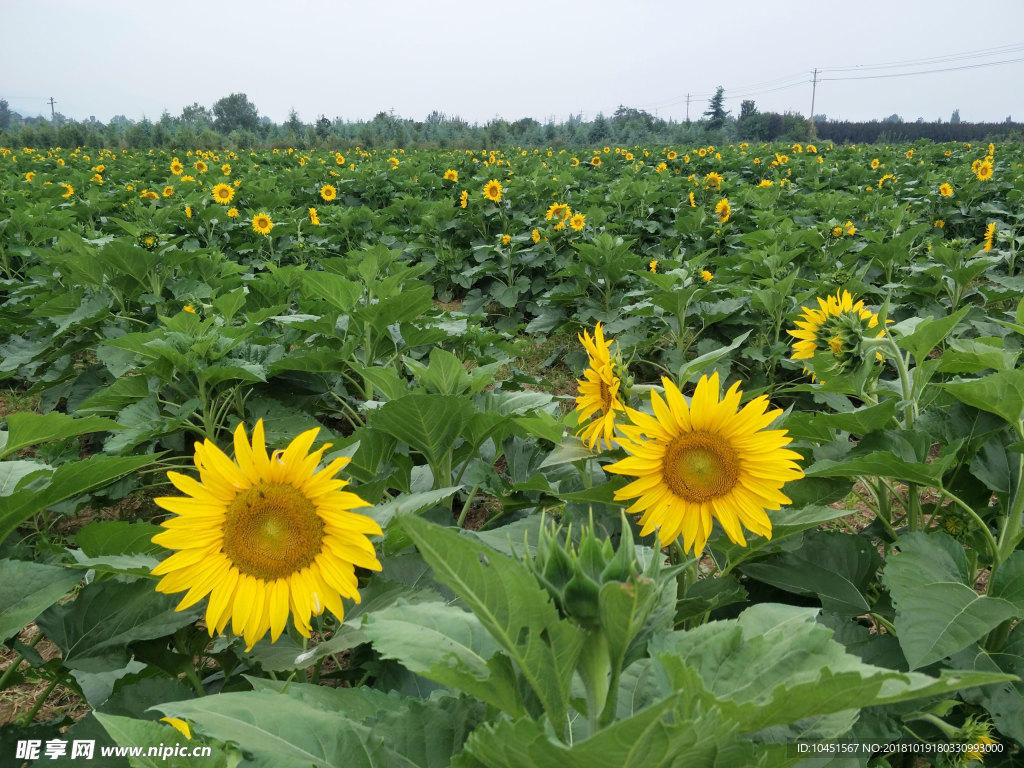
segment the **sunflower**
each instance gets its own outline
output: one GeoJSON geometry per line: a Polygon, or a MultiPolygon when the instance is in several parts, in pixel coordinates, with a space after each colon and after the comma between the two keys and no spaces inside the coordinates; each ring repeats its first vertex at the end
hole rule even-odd
{"type": "Polygon", "coordinates": [[[653,273],[657,273],[658,260],[653,258],[648,265],[649,271],[653,273]]]}
{"type": "Polygon", "coordinates": [[[237,208],[232,207],[227,211],[226,215],[230,218],[234,218],[239,216],[239,212],[237,208]]]}
{"type": "Polygon", "coordinates": [[[254,231],[262,235],[269,235],[274,225],[269,216],[263,213],[257,213],[252,220],[252,226],[254,231]]]}
{"type": "Polygon", "coordinates": [[[178,159],[174,158],[170,166],[170,170],[172,174],[176,175],[180,175],[184,172],[184,167],[178,159]]]}
{"type": "Polygon", "coordinates": [[[203,160],[199,160],[194,163],[195,168],[200,174],[204,174],[209,170],[207,165],[203,160]]]}
{"type": "Polygon", "coordinates": [[[581,231],[585,225],[585,215],[580,213],[575,213],[569,220],[569,225],[576,231],[581,231]]]}
{"type": "Polygon", "coordinates": [[[705,283],[711,282],[714,276],[709,270],[705,269],[701,271],[701,275],[702,279],[705,283]]]}
{"type": "Polygon", "coordinates": [[[723,176],[716,172],[709,172],[704,178],[704,186],[707,188],[719,189],[723,181],[723,176]]]}
{"type": "Polygon", "coordinates": [[[577,337],[588,353],[588,367],[584,372],[584,380],[577,380],[579,394],[576,400],[576,409],[580,414],[580,419],[590,419],[596,415],[590,422],[581,428],[579,433],[582,440],[592,450],[601,441],[610,448],[612,444],[616,411],[621,412],[624,407],[619,398],[620,380],[616,375],[610,353],[610,343],[605,340],[601,323],[597,322],[593,338],[586,330],[577,337]]]}
{"type": "Polygon", "coordinates": [[[880,165],[880,162],[878,158],[875,158],[871,160],[870,166],[872,170],[877,170],[880,165]]]}
{"type": "Polygon", "coordinates": [[[163,577],[155,588],[164,594],[189,590],[176,608],[181,611],[209,595],[205,621],[211,635],[224,631],[230,619],[233,633],[244,637],[248,650],[269,631],[273,643],[283,631],[290,612],[297,631],[309,638],[311,615],[320,615],[326,607],[342,621],[344,613],[342,596],[360,602],[354,568],[382,569],[368,536],[382,534],[377,522],[350,510],[368,505],[360,496],[340,490],[348,483],[334,476],[350,459],[337,458],[320,472],[315,471],[329,443],[309,454],[318,429],[308,430],[268,457],[262,420],[254,427],[251,444],[241,423],[234,432],[234,462],[209,440],[195,446],[195,463],[199,471],[200,481],[176,472],[168,472],[169,479],[186,497],[155,498],[157,505],[177,515],[161,524],[166,530],[153,537],[154,543],[177,551],[155,567],[152,574],[163,577]]]}
{"type": "Polygon", "coordinates": [[[444,181],[458,182],[458,172],[453,169],[447,169],[443,176],[444,181]]]}
{"type": "Polygon", "coordinates": [[[460,192],[459,204],[462,209],[466,209],[468,204],[468,190],[462,190],[461,194],[460,192]]]}
{"type": "Polygon", "coordinates": [[[986,253],[992,251],[996,227],[995,222],[990,222],[986,227],[984,239],[984,250],[986,253]]]}
{"type": "Polygon", "coordinates": [[[175,191],[173,187],[169,185],[165,186],[162,192],[163,197],[169,197],[173,196],[175,191]]]}
{"type": "Polygon", "coordinates": [[[231,202],[235,194],[234,188],[230,185],[225,183],[219,183],[212,188],[212,194],[215,201],[222,204],[227,204],[231,202]]]}
{"type": "Polygon", "coordinates": [[[483,191],[483,196],[488,199],[496,203],[501,200],[503,188],[500,182],[496,179],[492,179],[485,184],[483,191]]]}
{"type": "Polygon", "coordinates": [[[595,155],[590,159],[590,165],[594,167],[598,167],[601,165],[602,161],[600,157],[595,155]]]}
{"type": "Polygon", "coordinates": [[[32,171],[28,171],[24,176],[26,182],[31,182],[34,180],[36,174],[32,171]]]}
{"type": "Polygon", "coordinates": [[[571,211],[568,205],[564,203],[555,202],[547,210],[545,214],[546,220],[559,219],[563,219],[567,218],[571,215],[571,211]]]}
{"type": "Polygon", "coordinates": [[[327,202],[333,201],[337,196],[337,190],[333,185],[327,184],[320,188],[320,195],[323,200],[327,202]]]}
{"type": "Polygon", "coordinates": [[[667,159],[671,161],[676,159],[678,155],[677,154],[674,150],[669,150],[666,155],[667,159]]]}
{"type": "MultiPolygon", "coordinates": [[[[839,370],[845,369],[860,356],[859,348],[861,339],[871,337],[869,331],[878,327],[879,321],[878,315],[865,308],[863,300],[854,303],[852,294],[845,290],[840,290],[834,295],[829,295],[825,299],[817,298],[819,308],[802,307],[804,314],[796,323],[798,330],[786,332],[798,340],[793,345],[793,360],[813,359],[816,351],[829,349],[835,358],[839,370]]],[[[874,338],[881,338],[885,332],[883,328],[874,334],[874,338]]],[[[881,359],[881,355],[876,352],[875,359],[881,359]]]]}
{"type": "Polygon", "coordinates": [[[672,380],[662,378],[666,398],[652,391],[651,400],[654,417],[627,407],[626,412],[632,424],[618,427],[624,437],[614,439],[631,456],[605,467],[605,471],[638,478],[614,493],[615,500],[636,499],[626,512],[641,513],[642,536],[657,529],[660,542],[665,546],[682,534],[684,549],[700,556],[711,533],[713,519],[717,519],[731,541],[745,547],[743,528],[770,539],[772,527],[766,512],[792,502],[780,490],[784,483],[804,476],[795,460],[803,457],[784,447],[792,441],[785,430],[765,430],[783,411],[768,410],[768,398],[760,395],[737,412],[742,395],[737,381],[720,401],[718,372],[700,378],[689,406],[672,380]]]}
{"type": "Polygon", "coordinates": [[[308,213],[311,224],[315,226],[320,225],[320,220],[317,211],[315,207],[308,207],[308,213]]]}
{"type": "Polygon", "coordinates": [[[61,183],[60,186],[64,187],[65,191],[62,195],[63,198],[70,198],[74,193],[74,189],[72,185],[68,183],[61,183]]]}
{"type": "Polygon", "coordinates": [[[719,217],[719,221],[723,223],[728,221],[731,215],[732,210],[728,200],[728,198],[723,198],[716,206],[715,210],[719,217]]]}
{"type": "Polygon", "coordinates": [[[226,163],[221,166],[222,175],[226,176],[230,176],[232,171],[231,165],[226,163]]]}
{"type": "Polygon", "coordinates": [[[531,238],[534,244],[540,243],[541,238],[540,233],[538,229],[534,228],[531,232],[531,238]]]}
{"type": "Polygon", "coordinates": [[[951,197],[953,194],[953,189],[950,183],[944,183],[939,186],[939,192],[942,197],[951,197]]]}
{"type": "Polygon", "coordinates": [[[570,167],[575,167],[579,166],[580,162],[578,158],[576,157],[572,157],[570,163],[570,167]]]}
{"type": "Polygon", "coordinates": [[[991,179],[993,175],[993,167],[991,162],[987,160],[978,163],[975,173],[978,180],[982,181],[986,181],[991,179]]]}

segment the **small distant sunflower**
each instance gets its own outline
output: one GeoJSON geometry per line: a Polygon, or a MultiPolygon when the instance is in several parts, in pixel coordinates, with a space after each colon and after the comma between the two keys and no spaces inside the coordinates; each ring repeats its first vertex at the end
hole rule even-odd
{"type": "Polygon", "coordinates": [[[502,197],[503,188],[500,182],[495,179],[491,179],[485,185],[483,191],[483,196],[488,199],[496,203],[500,201],[502,197]]]}
{"type": "Polygon", "coordinates": [[[944,220],[942,219],[936,219],[934,222],[934,227],[939,228],[944,228],[945,224],[944,220]]]}
{"type": "Polygon", "coordinates": [[[469,195],[467,190],[463,190],[460,194],[459,202],[461,209],[466,209],[468,205],[468,199],[469,195]]]}
{"type": "Polygon", "coordinates": [[[719,217],[719,221],[723,223],[728,221],[731,215],[732,210],[728,200],[728,198],[723,198],[717,203],[715,210],[719,217]]]}
{"type": "Polygon", "coordinates": [[[501,237],[501,244],[504,245],[508,245],[511,241],[511,235],[507,234],[503,234],[501,237]]]}
{"type": "Polygon", "coordinates": [[[673,150],[669,150],[666,155],[667,159],[670,161],[674,160],[678,157],[677,153],[673,150]]]}
{"type": "Polygon", "coordinates": [[[165,198],[173,196],[175,191],[173,186],[168,185],[163,188],[162,194],[165,198]]]}
{"type": "Polygon", "coordinates": [[[269,235],[274,225],[269,216],[263,213],[257,213],[252,220],[252,227],[254,231],[262,235],[269,235]]]}
{"type": "Polygon", "coordinates": [[[453,169],[447,169],[444,174],[443,177],[444,180],[458,183],[458,172],[453,169]]]}
{"type": "Polygon", "coordinates": [[[184,171],[184,167],[180,161],[176,158],[172,160],[170,168],[171,173],[175,175],[181,175],[184,171]]]}
{"type": "Polygon", "coordinates": [[[989,252],[992,250],[996,228],[996,222],[990,222],[986,227],[984,238],[984,251],[989,252]]]}
{"type": "Polygon", "coordinates": [[[231,207],[225,214],[230,218],[235,218],[239,216],[239,212],[237,208],[231,207]]]}
{"type": "Polygon", "coordinates": [[[870,166],[872,170],[876,170],[878,169],[880,165],[880,160],[877,158],[875,158],[871,160],[870,166]]]}
{"type": "Polygon", "coordinates": [[[569,224],[572,229],[576,231],[581,231],[585,225],[585,215],[580,213],[575,213],[569,220],[569,224]]]}
{"type": "Polygon", "coordinates": [[[70,198],[74,193],[74,189],[72,185],[68,183],[61,183],[60,186],[64,187],[65,191],[62,195],[63,198],[70,198]]]}
{"type": "Polygon", "coordinates": [[[156,200],[159,199],[159,194],[153,190],[145,189],[138,195],[142,199],[156,200]]]}
{"type": "Polygon", "coordinates": [[[590,161],[590,165],[594,167],[599,167],[602,163],[601,157],[594,155],[590,161]]]}
{"type": "Polygon", "coordinates": [[[619,396],[621,381],[616,375],[610,351],[610,341],[605,340],[601,323],[597,322],[593,338],[586,330],[577,337],[588,353],[588,367],[584,372],[584,380],[577,380],[578,392],[576,409],[580,414],[580,420],[591,419],[579,432],[581,439],[592,450],[602,442],[608,447],[612,447],[616,412],[621,412],[624,408],[619,396]]]}
{"type": "Polygon", "coordinates": [[[332,185],[328,184],[321,187],[320,191],[320,195],[323,200],[327,202],[333,201],[337,196],[337,189],[332,185]]]}
{"type": "Polygon", "coordinates": [[[230,164],[225,163],[221,167],[222,174],[225,176],[231,176],[232,168],[230,164]]]}
{"type": "Polygon", "coordinates": [[[618,426],[623,438],[614,439],[631,456],[605,467],[605,471],[637,478],[614,493],[616,500],[636,499],[626,512],[641,513],[642,536],[657,530],[660,543],[665,547],[682,534],[684,550],[701,556],[716,518],[731,541],[745,547],[743,528],[770,539],[773,527],[766,512],[792,502],[780,490],[785,483],[804,476],[795,461],[803,457],[784,447],[792,441],[785,430],[765,430],[783,411],[770,410],[767,396],[756,397],[739,410],[742,394],[736,381],[721,400],[718,373],[701,377],[689,405],[673,381],[663,377],[664,399],[655,391],[650,394],[654,416],[629,408],[624,409],[632,424],[618,426]]]}
{"type": "Polygon", "coordinates": [[[193,216],[193,210],[191,206],[186,204],[185,209],[185,214],[187,218],[191,219],[193,216]]]}
{"type": "Polygon", "coordinates": [[[953,187],[948,183],[944,183],[939,186],[939,192],[942,197],[951,197],[953,194],[953,187]]]}
{"type": "Polygon", "coordinates": [[[308,207],[308,214],[310,219],[310,223],[315,226],[320,225],[320,221],[316,207],[308,207]]]}
{"type": "Polygon", "coordinates": [[[250,442],[241,423],[234,432],[234,462],[209,440],[195,445],[195,462],[200,480],[172,471],[168,478],[185,497],[157,497],[156,504],[176,515],[161,524],[166,530],[153,537],[154,543],[176,551],[153,569],[153,574],[162,577],[156,588],[161,593],[187,592],[176,610],[183,610],[209,595],[205,619],[210,636],[224,631],[230,620],[233,633],[243,636],[248,650],[269,632],[273,643],[281,636],[290,615],[297,631],[309,638],[311,617],[328,609],[341,621],[344,615],[343,597],[360,602],[355,567],[381,570],[370,536],[382,534],[376,521],[350,511],[369,504],[355,494],[341,490],[348,482],[334,477],[350,460],[338,457],[318,473],[316,469],[329,444],[309,453],[318,429],[303,432],[284,449],[267,454],[262,421],[258,421],[250,442]]]}
{"type": "Polygon", "coordinates": [[[690,207],[696,207],[695,196],[694,192],[692,190],[688,195],[688,200],[690,207]]]}
{"type": "Polygon", "coordinates": [[[33,181],[36,175],[34,171],[28,171],[24,176],[25,181],[29,182],[33,181]]]}
{"type": "Polygon", "coordinates": [[[570,166],[573,167],[577,167],[580,163],[579,158],[575,157],[572,157],[570,162],[570,166]]]}
{"type": "Polygon", "coordinates": [[[214,200],[219,203],[225,205],[231,202],[235,195],[234,187],[225,183],[219,183],[213,187],[211,191],[214,200]]]}
{"type": "Polygon", "coordinates": [[[558,220],[568,218],[571,214],[568,204],[555,202],[547,210],[545,214],[546,221],[554,219],[558,220]]]}
{"type": "Polygon", "coordinates": [[[657,273],[658,259],[654,259],[649,262],[648,268],[649,266],[649,271],[653,273],[657,273]]]}
{"type": "Polygon", "coordinates": [[[979,181],[987,181],[991,179],[993,175],[993,166],[991,162],[987,160],[979,162],[975,174],[979,181]]]}
{"type": "Polygon", "coordinates": [[[716,189],[720,189],[722,183],[724,179],[722,175],[716,172],[709,172],[704,178],[704,186],[707,188],[716,189]]]}
{"type": "Polygon", "coordinates": [[[531,238],[534,244],[540,243],[541,238],[540,233],[538,229],[534,228],[531,232],[531,238]]]}
{"type": "Polygon", "coordinates": [[[201,174],[205,174],[208,170],[208,166],[203,160],[199,160],[194,163],[194,168],[201,174]]]}
{"type": "Polygon", "coordinates": [[[714,276],[709,270],[705,269],[701,271],[701,275],[702,279],[705,283],[711,282],[714,276]]]}

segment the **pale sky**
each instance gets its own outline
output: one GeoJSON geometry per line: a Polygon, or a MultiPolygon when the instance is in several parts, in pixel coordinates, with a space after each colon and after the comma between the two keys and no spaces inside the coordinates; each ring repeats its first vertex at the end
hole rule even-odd
{"type": "Polygon", "coordinates": [[[366,121],[382,110],[420,121],[434,109],[482,124],[496,117],[564,121],[570,114],[611,115],[620,104],[680,120],[687,118],[686,94],[691,94],[689,117],[699,119],[717,85],[725,87],[726,107],[736,116],[742,98],[754,99],[759,110],[811,114],[812,70],[819,69],[814,112],[835,119],[864,120],[899,114],[905,121],[948,119],[955,108],[965,122],[1024,120],[1024,0],[858,0],[854,2],[733,0],[717,5],[680,0],[467,2],[459,0],[288,0],[0,0],[0,95],[21,115],[50,115],[49,97],[56,99],[55,110],[70,118],[109,121],[115,114],[157,120],[165,109],[174,117],[193,101],[209,107],[222,96],[244,91],[262,114],[280,124],[294,108],[305,123],[320,116],[366,121]]]}

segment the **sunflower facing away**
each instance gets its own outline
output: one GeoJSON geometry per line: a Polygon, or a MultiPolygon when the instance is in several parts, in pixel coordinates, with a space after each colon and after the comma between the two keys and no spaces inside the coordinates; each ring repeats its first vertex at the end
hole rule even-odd
{"type": "Polygon", "coordinates": [[[660,542],[666,546],[682,534],[684,550],[700,556],[711,533],[716,518],[731,541],[745,547],[744,527],[756,535],[771,538],[772,526],[765,510],[775,510],[791,501],[780,490],[785,483],[804,476],[795,461],[803,457],[784,447],[792,441],[785,430],[765,430],[783,411],[769,410],[767,396],[756,397],[738,411],[742,394],[736,381],[720,401],[718,372],[709,377],[702,376],[689,405],[671,379],[662,378],[666,398],[652,391],[651,400],[654,417],[627,407],[626,412],[632,424],[618,426],[624,437],[614,440],[631,455],[604,468],[609,472],[632,476],[637,479],[615,492],[615,500],[636,499],[626,512],[641,513],[642,536],[657,529],[660,542]]]}
{"type": "Polygon", "coordinates": [[[582,427],[579,435],[592,451],[602,439],[606,446],[612,447],[616,411],[621,412],[624,407],[619,398],[620,380],[615,374],[610,352],[610,343],[605,340],[601,323],[597,322],[593,338],[586,330],[578,337],[589,355],[588,367],[584,372],[584,380],[577,380],[579,394],[576,401],[581,420],[593,419],[582,427]]]}
{"type": "MultiPolygon", "coordinates": [[[[858,354],[859,341],[863,338],[870,338],[869,330],[877,327],[879,323],[878,315],[865,308],[863,300],[854,303],[852,295],[848,291],[840,290],[834,295],[829,295],[825,299],[817,298],[818,309],[802,307],[804,314],[796,323],[798,330],[786,332],[798,340],[793,345],[793,360],[813,359],[816,351],[829,349],[841,368],[852,362],[858,354]]],[[[880,339],[886,333],[883,329],[872,335],[880,339]]],[[[880,360],[880,356],[876,351],[875,358],[880,360]]]]}
{"type": "Polygon", "coordinates": [[[230,620],[233,634],[243,636],[249,650],[269,631],[273,643],[284,630],[290,612],[295,628],[307,638],[310,634],[310,617],[328,609],[341,621],[344,615],[343,596],[360,602],[354,568],[382,569],[368,536],[382,534],[376,521],[350,511],[369,504],[355,494],[340,490],[348,484],[334,475],[350,461],[339,457],[319,472],[315,471],[329,443],[310,453],[318,428],[301,433],[285,449],[266,454],[263,423],[258,421],[250,442],[241,423],[234,433],[234,462],[209,440],[196,444],[194,461],[199,471],[199,481],[178,472],[168,472],[169,479],[186,497],[161,497],[154,502],[176,515],[161,524],[166,530],[153,537],[154,543],[176,551],[153,569],[153,575],[163,576],[155,589],[168,594],[188,590],[176,610],[184,610],[209,594],[205,620],[211,635],[223,632],[230,620]]]}

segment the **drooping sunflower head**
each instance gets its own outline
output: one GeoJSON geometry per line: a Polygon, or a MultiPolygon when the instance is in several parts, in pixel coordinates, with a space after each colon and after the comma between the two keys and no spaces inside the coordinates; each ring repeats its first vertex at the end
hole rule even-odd
{"type": "Polygon", "coordinates": [[[592,451],[603,442],[606,447],[612,447],[616,412],[621,412],[624,406],[620,398],[621,379],[616,373],[616,366],[611,353],[611,341],[606,341],[601,323],[597,322],[593,337],[585,330],[578,338],[588,354],[588,366],[584,373],[584,380],[577,380],[578,390],[576,410],[581,421],[590,419],[589,423],[584,424],[578,434],[592,451]]]}
{"type": "Polygon", "coordinates": [[[252,220],[252,226],[254,231],[262,235],[269,235],[274,225],[268,215],[263,213],[257,213],[252,220]]]}
{"type": "Polygon", "coordinates": [[[161,593],[187,592],[176,610],[183,610],[209,595],[205,618],[210,634],[223,632],[230,620],[234,634],[243,636],[248,650],[270,631],[272,643],[281,635],[290,614],[298,632],[310,636],[310,617],[328,609],[341,620],[344,614],[343,596],[360,602],[354,567],[381,570],[370,536],[382,534],[377,522],[350,510],[368,505],[360,496],[342,490],[348,483],[334,476],[350,459],[337,458],[321,471],[316,471],[328,444],[310,453],[318,428],[301,433],[285,449],[266,454],[262,419],[256,425],[250,442],[241,423],[234,433],[234,462],[209,440],[195,444],[195,461],[200,480],[171,471],[168,479],[186,496],[156,498],[155,503],[176,515],[162,523],[165,530],[153,537],[154,543],[177,551],[155,567],[152,574],[163,577],[155,588],[161,593]]]}
{"type": "Polygon", "coordinates": [[[229,203],[233,200],[235,193],[234,187],[225,183],[219,183],[212,188],[212,195],[215,201],[225,205],[229,203]]]}
{"type": "Polygon", "coordinates": [[[666,546],[682,534],[684,549],[700,556],[717,520],[731,541],[745,547],[744,528],[757,535],[771,538],[772,526],[766,512],[791,502],[780,490],[785,483],[804,476],[795,461],[803,457],[784,447],[792,441],[785,430],[765,430],[782,412],[768,409],[768,397],[756,397],[739,410],[742,394],[736,381],[721,400],[718,372],[700,379],[689,404],[672,381],[663,377],[664,397],[653,391],[650,398],[654,416],[629,408],[625,409],[631,424],[618,426],[623,437],[614,439],[631,456],[604,468],[609,472],[632,476],[637,479],[615,492],[615,500],[636,499],[626,512],[641,513],[642,536],[657,530],[660,543],[666,546]]]}
{"type": "Polygon", "coordinates": [[[65,191],[61,196],[64,198],[70,198],[74,193],[74,189],[71,184],[61,182],[60,186],[64,187],[65,191]]]}
{"type": "Polygon", "coordinates": [[[316,207],[308,207],[308,213],[310,220],[311,225],[316,226],[321,224],[316,207]]]}
{"type": "Polygon", "coordinates": [[[320,188],[320,195],[323,200],[327,202],[334,200],[337,196],[337,190],[333,185],[327,184],[320,188]]]}
{"type": "Polygon", "coordinates": [[[732,210],[728,200],[728,198],[723,198],[716,206],[715,210],[719,217],[719,221],[723,223],[728,221],[731,215],[732,210]]]}
{"type": "Polygon", "coordinates": [[[485,185],[483,191],[483,196],[488,199],[496,203],[500,201],[502,196],[503,188],[500,182],[495,179],[491,179],[485,185]]]}
{"type": "Polygon", "coordinates": [[[459,204],[462,209],[466,209],[468,205],[468,190],[462,190],[460,194],[459,204]]]}
{"type": "Polygon", "coordinates": [[[798,340],[793,345],[792,360],[813,360],[817,351],[830,351],[834,360],[833,369],[844,373],[852,370],[868,358],[880,360],[878,351],[870,352],[864,348],[863,340],[885,336],[884,328],[875,331],[879,324],[878,315],[865,308],[863,300],[853,303],[853,297],[848,291],[840,289],[835,295],[828,295],[825,299],[817,298],[818,308],[802,307],[803,315],[795,324],[797,329],[786,332],[798,340]]]}
{"type": "Polygon", "coordinates": [[[458,182],[458,172],[453,169],[447,169],[444,174],[443,177],[444,180],[454,182],[458,182]]]}
{"type": "Polygon", "coordinates": [[[993,249],[996,227],[996,222],[990,222],[986,227],[984,238],[984,252],[989,252],[993,249]]]}

